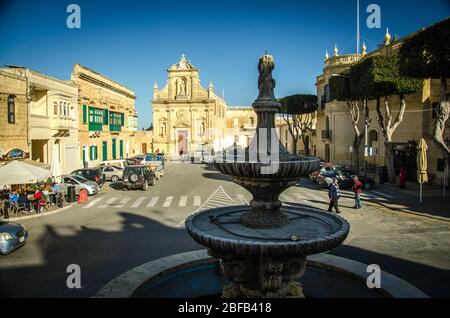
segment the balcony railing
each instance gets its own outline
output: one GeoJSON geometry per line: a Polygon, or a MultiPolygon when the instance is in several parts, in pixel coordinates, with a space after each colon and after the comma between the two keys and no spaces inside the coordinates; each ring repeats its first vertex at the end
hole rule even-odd
{"type": "Polygon", "coordinates": [[[330,140],[332,137],[332,131],[330,130],[322,130],[321,134],[322,138],[322,140],[330,140]]]}

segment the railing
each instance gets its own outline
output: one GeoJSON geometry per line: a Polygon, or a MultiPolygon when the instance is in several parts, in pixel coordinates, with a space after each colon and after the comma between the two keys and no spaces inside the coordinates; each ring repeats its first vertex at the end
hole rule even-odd
{"type": "Polygon", "coordinates": [[[343,64],[352,64],[360,60],[361,59],[361,55],[359,54],[346,54],[348,55],[343,55],[335,56],[331,57],[325,61],[325,63],[327,66],[343,64]]]}

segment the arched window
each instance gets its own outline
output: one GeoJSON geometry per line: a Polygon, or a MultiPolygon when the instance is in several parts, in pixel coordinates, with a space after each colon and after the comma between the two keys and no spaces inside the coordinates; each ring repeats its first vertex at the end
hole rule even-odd
{"type": "Polygon", "coordinates": [[[370,148],[371,146],[372,148],[373,142],[377,142],[378,140],[378,134],[376,130],[371,130],[369,133],[368,140],[369,138],[368,143],[370,148]]]}
{"type": "Polygon", "coordinates": [[[14,95],[10,95],[8,96],[7,105],[7,111],[8,123],[14,124],[15,122],[15,97],[14,95]]]}

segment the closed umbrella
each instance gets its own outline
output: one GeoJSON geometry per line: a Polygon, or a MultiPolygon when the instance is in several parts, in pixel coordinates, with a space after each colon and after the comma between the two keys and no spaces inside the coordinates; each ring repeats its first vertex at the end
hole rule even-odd
{"type": "Polygon", "coordinates": [[[423,138],[422,137],[417,148],[418,149],[417,158],[417,179],[420,185],[420,203],[422,203],[422,184],[428,182],[427,169],[427,156],[426,152],[428,148],[427,144],[423,138]]]}
{"type": "Polygon", "coordinates": [[[52,155],[51,170],[51,174],[52,176],[55,180],[60,177],[61,173],[60,168],[60,164],[59,159],[57,146],[55,145],[53,145],[52,150],[52,155]]]}

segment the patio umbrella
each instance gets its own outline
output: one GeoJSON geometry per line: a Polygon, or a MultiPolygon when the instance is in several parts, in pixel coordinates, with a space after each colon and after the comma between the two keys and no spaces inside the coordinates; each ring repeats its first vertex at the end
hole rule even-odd
{"type": "Polygon", "coordinates": [[[418,149],[417,158],[417,179],[420,185],[420,203],[422,203],[422,187],[423,183],[428,182],[427,169],[427,156],[426,152],[428,148],[427,144],[423,138],[422,137],[417,148],[418,149]]]}
{"type": "Polygon", "coordinates": [[[60,163],[58,159],[58,150],[56,145],[53,145],[52,150],[51,172],[51,176],[56,180],[56,178],[60,177],[61,173],[60,168],[60,163]]]}
{"type": "Polygon", "coordinates": [[[8,185],[17,184],[27,184],[34,183],[38,181],[42,181],[48,179],[51,175],[50,171],[26,163],[22,161],[16,160],[9,163],[4,166],[0,167],[0,184],[8,185]]]}

